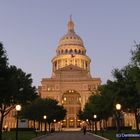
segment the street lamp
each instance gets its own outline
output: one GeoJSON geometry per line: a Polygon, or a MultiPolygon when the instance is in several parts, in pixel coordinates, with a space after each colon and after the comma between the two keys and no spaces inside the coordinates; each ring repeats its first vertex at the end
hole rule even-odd
{"type": "Polygon", "coordinates": [[[19,113],[21,110],[21,105],[16,105],[15,110],[16,108],[17,113],[16,124],[16,140],[18,140],[18,119],[19,113]]]}
{"type": "Polygon", "coordinates": [[[47,116],[45,115],[44,114],[43,118],[45,121],[45,134],[46,132],[46,122],[47,116]]]}
{"type": "Polygon", "coordinates": [[[52,120],[54,121],[54,132],[56,128],[55,129],[56,125],[55,127],[56,119],[52,120]]]}
{"type": "Polygon", "coordinates": [[[116,110],[121,110],[121,104],[117,103],[119,104],[116,104],[116,110]]]}
{"type": "Polygon", "coordinates": [[[97,117],[97,115],[96,115],[93,116],[95,120],[97,117]]]}
{"type": "Polygon", "coordinates": [[[121,104],[117,103],[116,106],[116,115],[117,127],[117,131],[119,134],[120,130],[120,114],[121,108],[121,104]]]}
{"type": "Polygon", "coordinates": [[[95,133],[96,135],[97,127],[96,122],[97,116],[95,113],[93,116],[95,124],[95,133]]]}

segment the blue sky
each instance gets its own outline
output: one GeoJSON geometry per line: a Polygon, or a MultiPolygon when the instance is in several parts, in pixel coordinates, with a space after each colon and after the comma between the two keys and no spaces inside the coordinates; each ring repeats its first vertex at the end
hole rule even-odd
{"type": "Polygon", "coordinates": [[[136,40],[136,42],[140,43],[140,0],[0,0],[0,41],[3,42],[5,48],[9,59],[9,63],[23,69],[26,72],[32,74],[33,84],[37,86],[40,85],[41,79],[47,77],[51,77],[52,71],[51,59],[55,56],[56,52],[55,51],[58,45],[59,40],[67,31],[67,23],[71,14],[72,14],[72,18],[75,24],[75,30],[78,35],[80,35],[84,42],[85,46],[87,50],[87,54],[91,59],[91,73],[93,77],[100,77],[103,83],[105,83],[107,79],[112,79],[111,71],[115,68],[121,68],[126,65],[130,62],[130,50],[133,48],[134,44],[133,40],[136,40]]]}

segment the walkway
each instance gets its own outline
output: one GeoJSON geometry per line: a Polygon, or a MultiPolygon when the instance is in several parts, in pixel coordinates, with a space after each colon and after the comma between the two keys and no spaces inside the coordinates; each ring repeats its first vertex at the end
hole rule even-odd
{"type": "Polygon", "coordinates": [[[81,132],[60,132],[58,133],[53,133],[47,136],[40,136],[42,137],[31,139],[34,140],[109,140],[107,139],[106,139],[96,136],[92,134],[88,133],[85,135],[81,132]]]}

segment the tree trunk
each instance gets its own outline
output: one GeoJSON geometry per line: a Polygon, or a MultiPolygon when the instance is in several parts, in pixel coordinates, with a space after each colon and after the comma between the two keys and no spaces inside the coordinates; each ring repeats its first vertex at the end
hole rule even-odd
{"type": "Polygon", "coordinates": [[[2,134],[3,124],[4,114],[1,112],[0,125],[0,140],[2,140],[2,134]]]}
{"type": "Polygon", "coordinates": [[[47,123],[49,124],[49,132],[51,132],[51,123],[47,123]]]}
{"type": "Polygon", "coordinates": [[[35,120],[33,120],[33,128],[35,129],[36,128],[35,125],[35,120]]]}
{"type": "Polygon", "coordinates": [[[107,123],[107,119],[105,119],[104,128],[107,128],[108,127],[107,123]]]}
{"type": "Polygon", "coordinates": [[[89,121],[89,128],[91,131],[92,127],[92,123],[93,122],[89,121]]]}
{"type": "Polygon", "coordinates": [[[95,119],[95,135],[97,132],[97,121],[95,119]]]}
{"type": "Polygon", "coordinates": [[[101,135],[103,136],[103,130],[104,132],[103,127],[103,120],[100,120],[99,122],[101,135]]]}
{"type": "Polygon", "coordinates": [[[38,130],[40,130],[40,120],[38,123],[38,130]]]}
{"type": "Polygon", "coordinates": [[[41,131],[42,133],[42,122],[40,122],[41,131]]]}
{"type": "Polygon", "coordinates": [[[94,131],[94,122],[92,120],[92,131],[94,131]]]}
{"type": "Polygon", "coordinates": [[[138,118],[137,111],[134,112],[135,115],[136,127],[138,134],[139,132],[139,125],[138,118]]]}
{"type": "Polygon", "coordinates": [[[0,140],[2,140],[2,122],[0,120],[0,140]]]}

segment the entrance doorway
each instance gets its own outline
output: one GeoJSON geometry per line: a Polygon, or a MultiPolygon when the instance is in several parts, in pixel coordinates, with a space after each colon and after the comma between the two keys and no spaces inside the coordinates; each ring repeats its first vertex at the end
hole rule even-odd
{"type": "Polygon", "coordinates": [[[75,128],[79,127],[80,120],[78,119],[77,115],[81,109],[81,97],[79,93],[74,90],[69,90],[65,92],[62,97],[62,103],[64,107],[67,111],[67,114],[65,119],[66,121],[66,127],[69,128],[75,128]]]}

